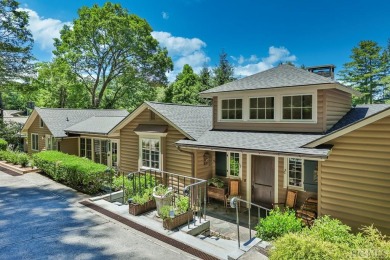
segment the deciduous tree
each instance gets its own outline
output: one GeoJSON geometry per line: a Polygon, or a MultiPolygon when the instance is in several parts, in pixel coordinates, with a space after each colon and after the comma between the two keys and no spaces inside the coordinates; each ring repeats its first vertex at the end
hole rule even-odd
{"type": "Polygon", "coordinates": [[[177,75],[176,79],[168,89],[168,91],[171,91],[172,102],[176,103],[187,104],[198,104],[198,98],[200,86],[199,77],[193,70],[191,66],[187,64],[185,64],[182,71],[177,75]]]}

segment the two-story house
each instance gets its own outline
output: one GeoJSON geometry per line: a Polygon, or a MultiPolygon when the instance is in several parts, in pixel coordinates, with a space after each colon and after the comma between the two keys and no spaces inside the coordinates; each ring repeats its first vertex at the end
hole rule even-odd
{"type": "MultiPolygon", "coordinates": [[[[245,200],[268,206],[285,200],[287,189],[298,190],[298,206],[308,197],[318,198],[318,215],[331,215],[356,228],[363,224],[373,223],[385,233],[390,233],[390,106],[384,105],[351,106],[352,95],[358,93],[331,78],[313,73],[316,69],[304,70],[288,65],[281,66],[205,91],[201,95],[212,100],[212,108],[147,102],[138,108],[117,126],[112,133],[119,133],[121,146],[121,170],[130,171],[152,168],[205,179],[217,176],[226,179],[240,179],[240,195],[245,200]]],[[[332,75],[334,66],[324,66],[321,71],[328,69],[328,74],[332,75]]]]}

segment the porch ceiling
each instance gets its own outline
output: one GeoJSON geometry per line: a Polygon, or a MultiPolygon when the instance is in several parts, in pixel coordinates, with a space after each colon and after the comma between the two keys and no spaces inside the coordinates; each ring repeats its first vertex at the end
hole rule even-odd
{"type": "Polygon", "coordinates": [[[330,147],[312,148],[302,148],[302,146],[321,137],[323,135],[305,134],[275,133],[241,132],[232,131],[208,131],[196,141],[186,140],[181,140],[175,143],[179,146],[216,149],[237,150],[256,153],[273,154],[297,155],[302,157],[304,156],[318,158],[327,158],[328,154],[330,151],[330,147]]]}

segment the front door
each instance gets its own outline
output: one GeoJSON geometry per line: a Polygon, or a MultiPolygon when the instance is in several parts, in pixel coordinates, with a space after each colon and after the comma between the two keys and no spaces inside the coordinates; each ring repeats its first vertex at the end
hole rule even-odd
{"type": "Polygon", "coordinates": [[[262,205],[269,207],[274,203],[274,194],[275,162],[275,158],[266,156],[252,156],[252,201],[257,204],[262,205]]]}

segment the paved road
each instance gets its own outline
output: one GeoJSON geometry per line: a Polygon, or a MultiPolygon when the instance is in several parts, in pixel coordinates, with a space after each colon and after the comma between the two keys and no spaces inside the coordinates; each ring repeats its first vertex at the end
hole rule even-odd
{"type": "Polygon", "coordinates": [[[194,259],[194,257],[178,249],[105,217],[79,204],[78,201],[88,197],[38,174],[34,173],[17,176],[12,176],[0,171],[0,259],[143,259],[194,259]]]}

